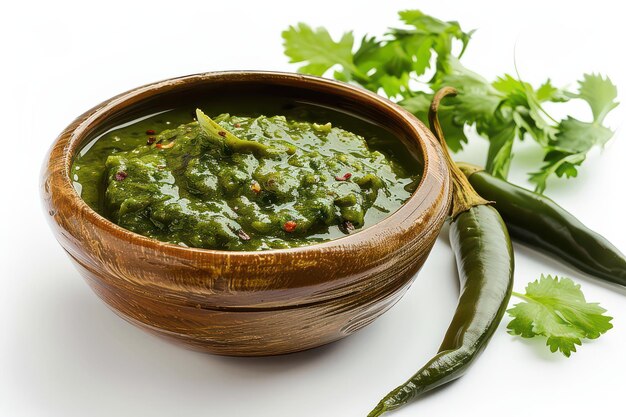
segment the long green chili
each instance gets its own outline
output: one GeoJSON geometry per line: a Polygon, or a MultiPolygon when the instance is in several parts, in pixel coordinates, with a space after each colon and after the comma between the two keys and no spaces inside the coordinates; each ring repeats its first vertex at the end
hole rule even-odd
{"type": "Polygon", "coordinates": [[[466,178],[458,169],[450,157],[437,116],[439,104],[443,97],[457,93],[453,88],[443,88],[435,94],[429,113],[431,128],[441,143],[452,174],[453,190],[453,202],[450,227],[450,240],[455,254],[461,287],[457,309],[437,354],[408,380],[385,396],[370,413],[368,417],[375,417],[402,406],[419,395],[460,377],[464,374],[486,346],[504,315],[512,291],[514,262],[512,247],[506,227],[498,212],[474,191],[466,178]]]}
{"type": "Polygon", "coordinates": [[[542,251],[552,254],[586,273],[607,281],[626,286],[626,257],[605,238],[587,227],[574,216],[547,197],[525,189],[493,176],[477,167],[460,163],[459,167],[466,176],[473,187],[483,198],[494,201],[494,205],[504,220],[513,238],[542,251]]]}

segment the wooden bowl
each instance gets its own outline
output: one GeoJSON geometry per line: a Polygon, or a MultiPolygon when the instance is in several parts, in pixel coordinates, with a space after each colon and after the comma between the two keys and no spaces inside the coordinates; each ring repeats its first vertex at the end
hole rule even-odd
{"type": "Polygon", "coordinates": [[[450,202],[449,173],[436,140],[428,129],[408,112],[380,96],[350,85],[321,78],[278,72],[235,71],[199,74],[156,82],[113,97],[78,117],[58,137],[44,163],[41,186],[42,196],[53,233],[95,293],[119,315],[137,326],[196,349],[223,355],[249,356],[282,354],[316,347],[344,337],[367,325],[393,305],[404,294],[428,255],[447,215],[450,202]],[[250,252],[195,249],[165,243],[136,234],[120,227],[93,211],[74,190],[69,174],[74,155],[86,141],[110,127],[158,108],[170,108],[182,100],[192,104],[195,97],[236,97],[247,90],[271,96],[280,95],[344,111],[384,127],[405,143],[407,149],[424,163],[423,177],[417,190],[396,212],[377,224],[342,238],[299,248],[250,252]]]}

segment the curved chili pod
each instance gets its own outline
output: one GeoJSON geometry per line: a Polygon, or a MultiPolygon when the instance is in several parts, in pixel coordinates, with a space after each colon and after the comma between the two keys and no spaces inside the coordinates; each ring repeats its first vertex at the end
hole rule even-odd
{"type": "Polygon", "coordinates": [[[505,312],[512,290],[514,263],[513,251],[506,227],[498,213],[492,206],[480,205],[461,213],[450,223],[450,238],[456,259],[461,287],[457,309],[437,354],[408,380],[385,396],[368,416],[375,417],[387,411],[395,409],[426,392],[462,376],[483,350],[497,328],[505,312]]]}
{"type": "Polygon", "coordinates": [[[626,286],[626,257],[604,237],[588,228],[575,217],[550,199],[544,196],[525,189],[493,176],[470,165],[459,164],[460,168],[468,178],[472,186],[482,197],[495,202],[495,206],[503,218],[513,238],[548,253],[552,254],[586,273],[604,280],[626,286]]]}
{"type": "Polygon", "coordinates": [[[385,396],[370,413],[367,417],[376,417],[387,411],[398,408],[421,394],[462,376],[485,348],[504,315],[512,291],[514,267],[514,257],[511,243],[507,229],[499,213],[474,191],[468,181],[452,160],[447,149],[441,128],[437,118],[437,107],[444,96],[457,93],[454,89],[445,87],[435,94],[429,115],[431,128],[441,143],[451,174],[453,186],[453,199],[450,229],[450,240],[456,259],[460,282],[460,295],[455,313],[437,354],[408,380],[385,396]]]}

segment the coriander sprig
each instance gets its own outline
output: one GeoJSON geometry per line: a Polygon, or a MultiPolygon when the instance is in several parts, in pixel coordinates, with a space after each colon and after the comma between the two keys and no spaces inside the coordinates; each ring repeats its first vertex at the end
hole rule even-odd
{"type": "Polygon", "coordinates": [[[298,71],[321,76],[333,69],[333,77],[343,81],[352,82],[393,99],[426,123],[428,109],[434,92],[443,86],[454,87],[460,93],[443,107],[441,122],[450,148],[455,152],[461,150],[468,141],[466,130],[471,128],[490,141],[485,163],[486,171],[505,180],[508,175],[515,143],[530,137],[542,150],[545,162],[530,173],[530,181],[535,184],[536,191],[543,192],[550,177],[575,177],[589,150],[595,146],[603,146],[614,134],[604,123],[606,115],[617,106],[617,89],[609,78],[594,74],[584,74],[575,92],[555,87],[549,79],[536,88],[518,75],[507,74],[490,81],[463,66],[460,60],[470,41],[473,31],[464,32],[458,22],[446,22],[416,10],[406,10],[398,13],[404,28],[390,28],[383,37],[365,36],[357,44],[351,31],[344,33],[339,41],[335,41],[325,28],[313,28],[303,23],[288,28],[283,34],[285,53],[292,63],[304,63],[298,71]],[[591,121],[583,121],[570,116],[556,121],[541,106],[546,103],[565,103],[574,99],[582,99],[588,104],[592,115],[591,121]],[[456,41],[460,43],[460,52],[454,53],[456,41]]]}

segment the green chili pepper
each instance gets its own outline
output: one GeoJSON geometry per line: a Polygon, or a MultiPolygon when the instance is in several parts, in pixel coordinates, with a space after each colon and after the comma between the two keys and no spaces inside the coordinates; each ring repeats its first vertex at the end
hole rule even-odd
{"type": "Polygon", "coordinates": [[[458,164],[460,168],[468,178],[471,184],[482,197],[495,202],[495,206],[503,218],[513,238],[543,251],[554,255],[584,272],[607,281],[626,286],[626,257],[604,237],[588,228],[572,215],[549,198],[490,175],[476,167],[466,164],[458,164]]]}
{"type": "Polygon", "coordinates": [[[387,411],[398,408],[421,394],[462,376],[486,346],[503,317],[512,292],[514,261],[512,247],[506,227],[498,212],[476,193],[450,157],[437,116],[437,110],[442,97],[456,93],[454,89],[446,87],[435,93],[429,115],[431,128],[441,143],[451,171],[453,186],[453,200],[450,229],[450,239],[456,259],[461,287],[456,311],[437,354],[408,380],[385,396],[370,413],[367,417],[376,417],[387,411]]]}

